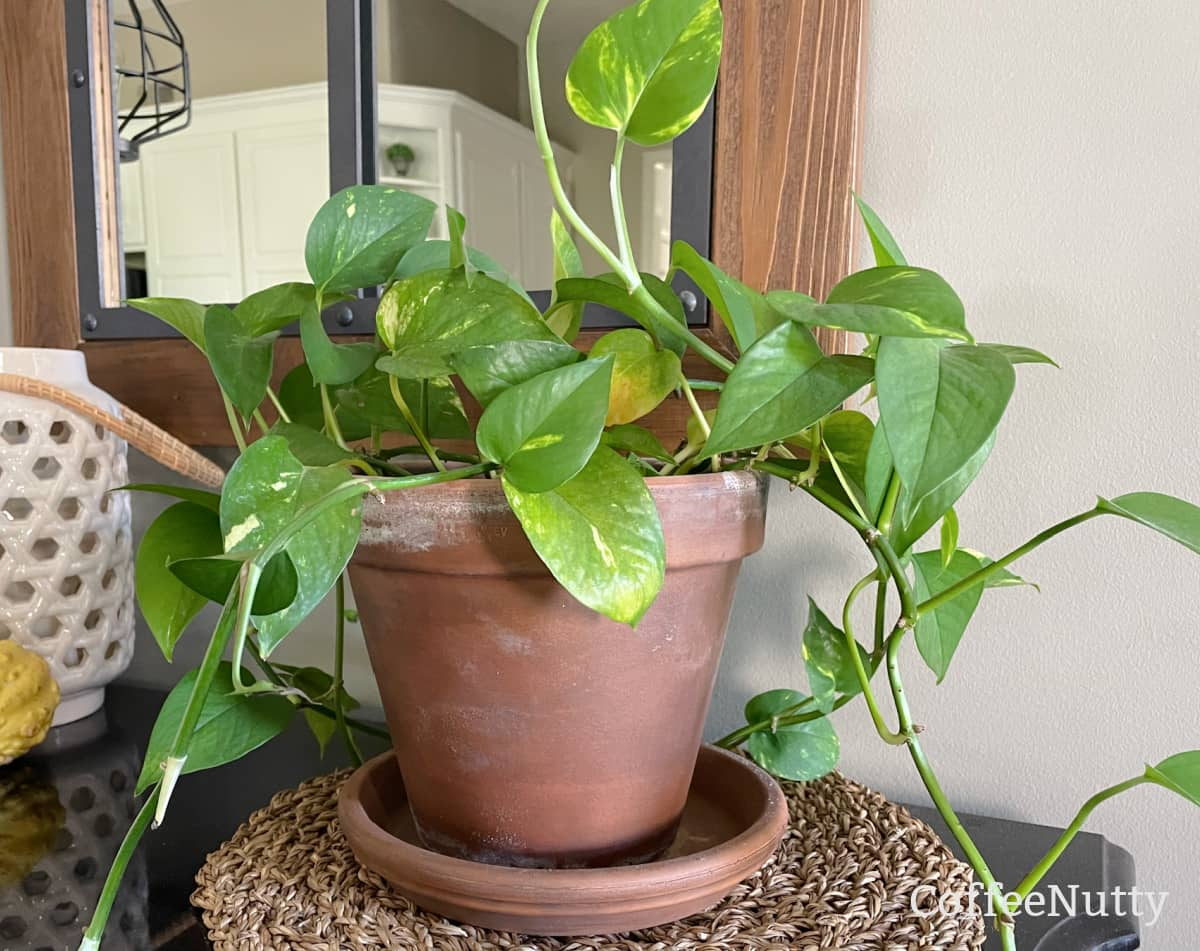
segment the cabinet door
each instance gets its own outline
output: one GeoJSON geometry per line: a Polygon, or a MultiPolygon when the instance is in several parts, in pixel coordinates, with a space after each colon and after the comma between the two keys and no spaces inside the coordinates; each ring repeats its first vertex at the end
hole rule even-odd
{"type": "Polygon", "coordinates": [[[201,133],[188,130],[150,145],[143,150],[143,193],[146,209],[148,291],[154,296],[178,296],[213,302],[233,302],[243,297],[234,135],[227,132],[201,133]]]}
{"type": "Polygon", "coordinates": [[[142,252],[146,246],[146,234],[145,211],[142,192],[142,175],[143,163],[139,161],[120,164],[120,183],[121,219],[123,250],[127,252],[142,252]]]}
{"type": "Polygon", "coordinates": [[[308,280],[304,259],[304,246],[308,224],[329,195],[328,126],[323,120],[259,128],[237,133],[237,164],[239,180],[240,218],[243,247],[243,271],[245,292],[249,293],[277,283],[308,280]]]}
{"type": "Polygon", "coordinates": [[[519,160],[507,142],[486,136],[485,132],[463,122],[463,128],[455,133],[456,153],[461,180],[460,209],[467,219],[467,240],[470,245],[483,250],[523,284],[521,247],[522,233],[519,210],[520,180],[519,160]]]}

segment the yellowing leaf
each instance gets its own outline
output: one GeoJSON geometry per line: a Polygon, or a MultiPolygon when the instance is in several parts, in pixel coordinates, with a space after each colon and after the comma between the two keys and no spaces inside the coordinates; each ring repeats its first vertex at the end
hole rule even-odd
{"type": "Polygon", "coordinates": [[[590,360],[611,355],[615,358],[605,425],[614,425],[631,422],[647,414],[661,403],[677,384],[681,366],[679,358],[670,350],[658,350],[649,334],[642,330],[630,328],[611,332],[596,342],[589,354],[590,360]]]}

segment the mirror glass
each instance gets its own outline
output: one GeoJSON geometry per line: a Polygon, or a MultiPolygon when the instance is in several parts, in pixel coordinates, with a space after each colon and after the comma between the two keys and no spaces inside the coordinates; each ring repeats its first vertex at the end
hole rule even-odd
{"type": "MultiPolygon", "coordinates": [[[[468,218],[467,242],[487,253],[532,291],[552,287],[553,263],[549,229],[552,199],[531,127],[526,84],[525,37],[535,0],[376,0],[379,178],[456,207],[468,218]]],[[[563,88],[567,66],[588,31],[629,0],[573,0],[552,5],[543,24],[540,59],[547,123],[569,195],[589,225],[613,248],[617,247],[608,191],[614,134],[582,123],[569,109],[563,88]]],[[[628,146],[624,166],[624,195],[636,260],[642,270],[664,275],[669,262],[672,153],[669,145],[651,151],[628,146]]],[[[605,270],[590,248],[581,248],[589,273],[605,270]]]]}
{"type": "MultiPolygon", "coordinates": [[[[302,250],[306,227],[329,191],[326,0],[110,0],[114,78],[121,159],[117,186],[124,267],[122,297],[175,296],[230,303],[273,283],[306,279],[302,250]],[[190,100],[184,98],[179,38],[186,52],[190,100]],[[155,137],[156,124],[175,131],[155,137]]],[[[525,76],[524,38],[534,0],[376,0],[377,179],[460,209],[468,219],[468,242],[482,250],[533,291],[552,287],[553,267],[549,227],[552,200],[530,122],[525,76]]],[[[567,189],[584,218],[614,248],[616,244],[608,187],[613,135],[578,121],[566,102],[563,79],[570,59],[589,30],[626,0],[578,0],[553,5],[544,24],[541,52],[547,120],[567,189]]],[[[671,215],[672,157],[670,145],[650,150],[628,147],[625,162],[625,201],[636,258],[641,269],[663,275],[668,267],[671,215]]],[[[589,272],[605,270],[598,257],[587,247],[581,249],[589,272]]],[[[437,215],[433,236],[445,237],[444,215],[437,215]]]]}
{"type": "Polygon", "coordinates": [[[109,0],[121,158],[118,189],[125,273],[124,297],[176,296],[211,302],[234,302],[257,290],[284,281],[306,279],[302,248],[308,222],[329,194],[329,163],[325,0],[109,0]],[[168,72],[181,59],[171,33],[182,37],[187,56],[191,102],[190,123],[161,137],[136,142],[136,136],[183,103],[179,89],[153,81],[153,76],[171,77],[176,87],[182,71],[168,72]]]}

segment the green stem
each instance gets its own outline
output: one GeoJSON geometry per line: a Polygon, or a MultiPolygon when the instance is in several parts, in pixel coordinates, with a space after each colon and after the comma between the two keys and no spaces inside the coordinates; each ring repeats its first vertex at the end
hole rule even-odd
{"type": "Polygon", "coordinates": [[[1054,525],[1035,536],[1025,543],[999,559],[965,577],[936,595],[916,606],[916,617],[926,614],[968,590],[980,584],[1026,554],[1057,535],[1077,525],[1107,513],[1097,508],[1073,516],[1054,525]]]}
{"type": "Polygon", "coordinates": [[[892,546],[884,535],[869,536],[868,544],[882,557],[900,594],[902,617],[887,642],[887,673],[902,736],[915,766],[936,808],[986,889],[995,915],[1004,947],[1013,947],[1012,918],[995,877],[986,861],[949,802],[929,762],[917,737],[920,730],[915,726],[898,666],[898,653],[904,634],[915,621],[916,613],[912,589],[892,546]]]}
{"type": "Polygon", "coordinates": [[[1084,803],[1073,821],[1062,834],[1053,846],[1014,890],[1020,901],[1011,910],[1016,911],[1020,904],[1039,883],[1081,830],[1094,810],[1105,801],[1149,781],[1145,776],[1139,776],[1098,792],[1084,803]]]}
{"type": "Polygon", "coordinates": [[[141,807],[126,833],[110,868],[90,922],[82,937],[79,951],[98,951],[108,919],[126,869],[154,814],[160,788],[156,785],[141,807]]]}
{"type": "Polygon", "coordinates": [[[700,406],[689,382],[681,373],[679,378],[682,390],[705,440],[709,438],[711,429],[703,410],[700,406]]]}
{"type": "Polygon", "coordinates": [[[891,536],[892,526],[896,507],[901,486],[901,482],[897,473],[893,470],[876,525],[884,535],[891,536]]]}
{"type": "Polygon", "coordinates": [[[707,391],[722,392],[724,384],[719,381],[700,379],[690,379],[686,380],[694,391],[707,391]]]}
{"type": "Polygon", "coordinates": [[[884,639],[886,619],[887,597],[887,577],[882,575],[877,586],[874,622],[874,630],[873,653],[877,656],[881,655],[884,649],[884,639]]]}
{"type": "MultiPolygon", "coordinates": [[[[280,687],[286,687],[285,682],[270,662],[265,659],[252,639],[247,639],[247,650],[270,682],[280,687]]],[[[346,716],[346,723],[353,729],[361,733],[390,741],[390,735],[384,728],[346,716]]],[[[338,715],[333,709],[289,693],[289,698],[297,701],[301,709],[308,710],[335,721],[338,715]]]]}
{"type": "Polygon", "coordinates": [[[651,324],[647,329],[651,330],[661,339],[674,339],[685,343],[710,363],[727,374],[733,370],[734,363],[670,315],[644,285],[640,283],[630,291],[632,297],[641,305],[651,324]]]}
{"type": "MultiPolygon", "coordinates": [[[[775,718],[746,725],[716,741],[714,745],[727,749],[735,749],[756,733],[769,729],[799,724],[820,719],[828,714],[820,710],[803,713],[790,714],[789,711],[800,708],[812,702],[812,698],[806,698],[806,701],[788,708],[775,718]]],[[[852,695],[841,695],[834,703],[831,712],[838,710],[854,699],[852,695]]]]}
{"type": "Polygon", "coordinates": [[[349,450],[345,441],[328,393],[328,387],[322,383],[319,387],[320,396],[326,432],[341,449],[349,450]]]}
{"type": "Polygon", "coordinates": [[[270,428],[262,414],[257,408],[253,414],[253,418],[256,424],[258,425],[262,435],[267,435],[270,428]]]}
{"type": "MultiPolygon", "coordinates": [[[[477,464],[481,461],[479,456],[474,454],[454,452],[439,448],[438,452],[440,459],[473,464],[477,464]]],[[[376,455],[378,459],[389,460],[401,455],[422,451],[420,446],[407,445],[383,450],[376,455]]]]}
{"type": "Polygon", "coordinates": [[[239,600],[236,592],[231,592],[205,653],[173,740],[163,764],[163,772],[154,817],[154,828],[158,827],[163,820],[175,784],[185,765],[192,735],[196,728],[204,704],[206,700],[234,626],[239,600]]]}
{"type": "Polygon", "coordinates": [[[245,439],[240,425],[237,419],[236,412],[228,396],[222,391],[222,397],[228,421],[236,444],[239,452],[244,453],[247,447],[245,439]]]}
{"type": "Polygon", "coordinates": [[[622,169],[623,155],[626,141],[624,135],[617,133],[613,162],[610,173],[610,194],[614,218],[614,226],[617,234],[619,255],[629,273],[637,274],[638,270],[634,257],[626,215],[624,211],[622,187],[622,169]]]}
{"type": "Polygon", "coordinates": [[[628,274],[624,262],[597,236],[575,209],[565,191],[556,162],[546,123],[541,89],[538,50],[538,40],[542,21],[550,0],[539,0],[532,16],[526,42],[526,58],[528,89],[532,124],[539,149],[546,171],[551,191],[562,215],[588,244],[595,250],[611,269],[622,276],[629,287],[640,285],[640,276],[635,272],[628,274]]]}
{"type": "Polygon", "coordinates": [[[446,468],[435,449],[426,436],[424,430],[415,417],[404,398],[397,378],[389,374],[389,384],[393,399],[405,420],[424,452],[438,471],[445,472],[446,468]]]}
{"type": "Polygon", "coordinates": [[[876,730],[881,739],[889,745],[902,745],[905,741],[905,736],[890,729],[886,723],[872,691],[868,673],[864,667],[856,639],[852,627],[852,608],[859,594],[871,584],[876,582],[880,576],[878,571],[873,571],[862,578],[852,589],[844,605],[842,614],[843,628],[848,650],[866,703],[876,730]]]}
{"type": "Polygon", "coordinates": [[[355,767],[362,765],[363,757],[351,733],[346,720],[344,697],[344,648],[345,626],[345,591],[344,574],[338,576],[335,586],[335,608],[336,612],[335,631],[334,684],[334,706],[337,726],[355,767]]]}
{"type": "Polygon", "coordinates": [[[269,385],[266,390],[267,395],[274,406],[279,417],[283,422],[290,423],[291,419],[282,404],[277,394],[276,394],[269,385]]]}

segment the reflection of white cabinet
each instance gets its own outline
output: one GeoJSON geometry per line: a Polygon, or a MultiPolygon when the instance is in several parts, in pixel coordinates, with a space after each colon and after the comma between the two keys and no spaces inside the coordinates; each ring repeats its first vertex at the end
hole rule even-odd
{"type": "Polygon", "coordinates": [[[267,126],[237,134],[237,144],[243,272],[246,292],[286,281],[305,279],[304,240],[311,218],[329,195],[329,170],[327,124],[319,121],[282,126],[267,126]]]}
{"type": "Polygon", "coordinates": [[[142,187],[142,164],[138,162],[120,164],[121,225],[124,250],[128,252],[143,252],[146,244],[145,216],[142,187]]]}
{"type": "Polygon", "coordinates": [[[144,150],[143,193],[146,208],[148,292],[153,296],[182,296],[204,301],[230,301],[239,299],[243,292],[237,178],[234,135],[229,132],[196,132],[162,140],[162,148],[144,150]]]}
{"type": "MultiPolygon", "coordinates": [[[[190,128],[145,146],[136,165],[122,167],[122,207],[126,251],[139,251],[137,206],[145,206],[144,244],[149,291],[154,296],[184,296],[207,301],[232,301],[274,283],[306,279],[303,252],[308,223],[329,193],[327,102],[323,83],[195,101],[190,128]]],[[[379,89],[379,180],[458,208],[468,218],[468,241],[491,255],[533,290],[551,286],[552,252],[548,226],[552,201],[532,131],[454,92],[386,84],[379,89]],[[418,156],[405,177],[394,177],[382,153],[397,140],[410,144],[418,156]]],[[[560,164],[569,183],[571,153],[560,151],[560,164]]],[[[446,234],[440,210],[432,234],[446,234]]]]}

